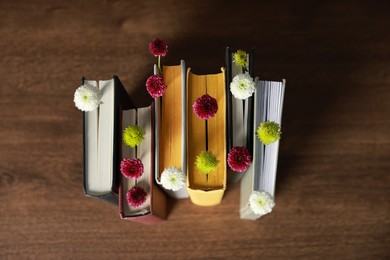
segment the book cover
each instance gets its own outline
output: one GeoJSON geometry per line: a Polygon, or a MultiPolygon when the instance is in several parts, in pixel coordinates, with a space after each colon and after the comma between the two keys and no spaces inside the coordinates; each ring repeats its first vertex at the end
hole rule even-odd
{"type": "Polygon", "coordinates": [[[189,195],[192,202],[197,205],[204,206],[212,206],[220,203],[226,188],[226,104],[225,81],[225,71],[222,67],[221,73],[204,75],[200,75],[192,74],[190,67],[187,71],[187,162],[187,186],[189,195]],[[202,120],[197,117],[193,110],[193,105],[197,99],[206,94],[214,98],[217,102],[218,106],[218,110],[213,118],[206,120],[202,120]],[[211,151],[219,162],[215,171],[208,174],[201,173],[196,166],[196,161],[199,154],[204,151],[211,151]]]}
{"type": "Polygon", "coordinates": [[[127,109],[131,107],[131,102],[126,90],[117,76],[113,76],[111,80],[88,80],[82,77],[82,84],[89,84],[100,89],[102,93],[102,103],[97,109],[87,112],[83,112],[83,159],[84,163],[83,174],[83,186],[85,195],[92,198],[99,199],[114,204],[118,204],[119,171],[118,150],[119,146],[118,133],[120,126],[120,117],[122,109],[127,109]]]}

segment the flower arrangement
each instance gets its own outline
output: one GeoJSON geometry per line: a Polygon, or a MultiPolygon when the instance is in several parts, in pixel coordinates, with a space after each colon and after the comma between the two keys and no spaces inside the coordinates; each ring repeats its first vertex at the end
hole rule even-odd
{"type": "Polygon", "coordinates": [[[175,167],[168,167],[162,172],[161,177],[161,182],[164,188],[168,190],[177,191],[183,188],[183,187],[185,183],[185,176],[183,172],[177,168],[175,167]]]}
{"type": "Polygon", "coordinates": [[[166,86],[163,80],[162,74],[161,63],[161,57],[165,57],[168,51],[168,46],[167,44],[164,40],[157,38],[155,39],[149,43],[149,50],[152,55],[158,58],[158,75],[152,75],[147,79],[146,84],[146,88],[148,92],[151,96],[152,98],[156,98],[164,95],[165,92],[167,87],[166,86]]]}
{"type": "Polygon", "coordinates": [[[275,142],[280,139],[281,132],[280,127],[281,126],[277,123],[272,121],[268,121],[266,122],[262,122],[258,128],[256,132],[257,136],[260,141],[266,145],[275,142]]]}
{"type": "Polygon", "coordinates": [[[247,148],[245,147],[233,147],[229,153],[228,152],[228,156],[227,161],[229,166],[233,171],[240,172],[245,172],[247,169],[251,164],[251,156],[247,148]]]}
{"type": "Polygon", "coordinates": [[[76,89],[76,90],[74,94],[74,101],[75,105],[79,110],[84,111],[92,111],[96,109],[100,104],[101,102],[102,94],[98,87],[93,86],[89,84],[85,84],[76,89]]]}
{"type": "Polygon", "coordinates": [[[256,191],[255,191],[250,195],[249,200],[249,205],[252,211],[256,214],[262,216],[271,212],[275,204],[273,198],[266,192],[260,191],[262,192],[256,191]]]}

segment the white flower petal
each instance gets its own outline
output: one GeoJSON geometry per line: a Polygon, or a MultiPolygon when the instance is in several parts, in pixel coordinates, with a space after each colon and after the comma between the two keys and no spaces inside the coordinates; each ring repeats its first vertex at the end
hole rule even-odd
{"type": "Polygon", "coordinates": [[[275,204],[273,199],[267,192],[263,192],[255,191],[250,195],[249,199],[249,203],[250,207],[255,214],[262,216],[271,212],[275,204]]]}
{"type": "Polygon", "coordinates": [[[164,169],[164,170],[161,175],[161,182],[164,188],[168,190],[178,191],[179,190],[184,186],[185,180],[185,176],[183,172],[175,167],[171,167],[164,169]]]}
{"type": "Polygon", "coordinates": [[[74,101],[75,105],[79,110],[84,111],[91,111],[97,108],[101,102],[101,99],[102,95],[100,90],[96,87],[89,84],[86,84],[81,86],[77,89],[76,90],[74,94],[74,101]]]}
{"type": "Polygon", "coordinates": [[[233,79],[230,85],[230,90],[233,95],[236,99],[246,99],[251,96],[254,93],[255,89],[255,82],[254,82],[252,77],[248,74],[237,74],[233,79]]]}

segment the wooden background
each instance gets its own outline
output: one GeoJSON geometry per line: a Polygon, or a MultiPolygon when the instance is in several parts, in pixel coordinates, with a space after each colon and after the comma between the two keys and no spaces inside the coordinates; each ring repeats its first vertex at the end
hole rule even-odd
{"type": "Polygon", "coordinates": [[[334,259],[389,259],[390,255],[390,180],[390,1],[298,1],[293,4],[276,1],[108,1],[14,1],[0,1],[0,259],[221,259],[283,259],[287,258],[334,259]],[[229,187],[221,204],[214,207],[197,207],[188,200],[172,201],[170,214],[165,224],[150,226],[120,220],[117,207],[84,197],[82,187],[82,114],[73,105],[73,94],[83,75],[92,79],[107,79],[116,74],[121,78],[130,94],[137,97],[138,106],[149,100],[143,84],[150,74],[155,60],[148,52],[147,44],[155,37],[161,37],[169,43],[169,52],[163,64],[177,64],[182,57],[195,73],[215,73],[224,65],[224,47],[248,49],[255,47],[255,72],[263,79],[288,79],[283,118],[283,135],[280,148],[275,210],[271,214],[255,222],[239,220],[239,185],[229,187]]]}

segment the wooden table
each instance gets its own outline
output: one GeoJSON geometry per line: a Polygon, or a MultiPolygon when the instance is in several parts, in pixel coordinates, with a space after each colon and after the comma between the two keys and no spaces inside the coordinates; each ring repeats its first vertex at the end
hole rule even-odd
{"type": "Polygon", "coordinates": [[[204,1],[45,1],[21,1],[0,2],[0,159],[0,259],[271,259],[300,258],[321,259],[389,259],[390,255],[390,180],[390,1],[342,3],[338,1],[302,1],[298,3],[204,1]],[[169,52],[163,64],[177,64],[181,58],[197,73],[215,73],[224,65],[225,46],[244,49],[255,48],[255,72],[263,79],[287,79],[278,169],[276,206],[272,214],[253,222],[239,220],[239,185],[229,186],[221,204],[214,207],[197,207],[188,200],[172,201],[168,221],[161,225],[149,226],[120,220],[117,207],[84,197],[82,187],[82,114],[73,105],[73,94],[83,76],[93,79],[105,79],[118,75],[139,106],[149,101],[144,85],[155,60],[149,53],[147,45],[154,37],[161,37],[169,43],[169,52]]]}

